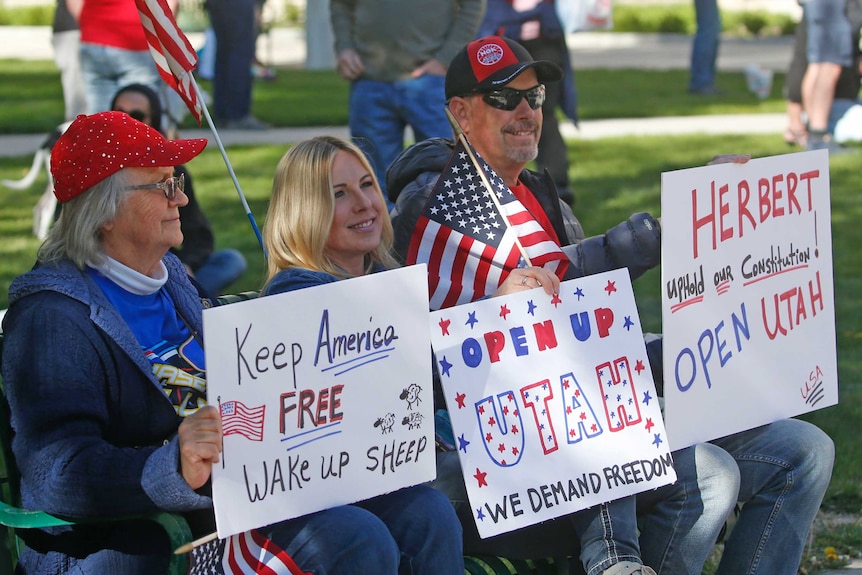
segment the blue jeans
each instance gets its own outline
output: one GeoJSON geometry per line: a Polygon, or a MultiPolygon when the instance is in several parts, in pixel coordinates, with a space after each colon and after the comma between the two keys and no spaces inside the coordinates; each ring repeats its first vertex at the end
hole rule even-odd
{"type": "Polygon", "coordinates": [[[386,189],[385,174],[387,169],[404,147],[404,132],[407,125],[412,127],[416,142],[433,137],[451,138],[453,133],[445,112],[444,77],[426,74],[418,78],[391,82],[384,82],[362,79],[354,81],[351,86],[349,102],[349,125],[352,138],[369,158],[384,194],[386,189]]]}
{"type": "Polygon", "coordinates": [[[214,103],[214,114],[217,120],[237,120],[250,115],[253,76],[251,69],[256,47],[256,38],[254,22],[254,14],[255,0],[207,0],[206,5],[216,38],[216,52],[213,87],[214,103]]]}
{"type": "Polygon", "coordinates": [[[302,570],[318,575],[463,575],[465,570],[460,525],[450,504],[443,495],[425,485],[404,489],[355,504],[337,507],[271,526],[260,530],[288,553],[302,570]]]}
{"type": "Polygon", "coordinates": [[[812,424],[797,419],[784,419],[771,424],[713,441],[734,458],[740,470],[739,500],[742,504],[741,512],[725,546],[717,575],[796,575],[809,531],[830,481],[834,460],[834,444],[827,434],[812,424]]]}
{"type": "Polygon", "coordinates": [[[81,42],[80,47],[80,56],[81,76],[84,86],[87,114],[110,110],[111,101],[119,89],[130,84],[139,83],[150,87],[161,97],[163,108],[165,104],[166,94],[162,94],[162,82],[150,51],[133,51],[107,46],[81,42]]]}
{"type": "Polygon", "coordinates": [[[211,297],[217,297],[223,294],[225,289],[243,274],[247,266],[245,258],[237,249],[226,249],[213,252],[200,268],[194,271],[194,277],[211,297]]]}
{"type": "Polygon", "coordinates": [[[694,0],[696,19],[696,32],[693,40],[690,65],[690,77],[689,90],[696,91],[714,86],[716,64],[718,53],[721,29],[721,20],[717,0],[694,0]]]}
{"type": "Polygon", "coordinates": [[[674,465],[678,478],[676,483],[636,495],[640,533],[641,560],[661,575],[699,575],[725,522],[736,504],[739,485],[739,471],[735,461],[727,452],[712,444],[704,443],[673,452],[674,465]]]}

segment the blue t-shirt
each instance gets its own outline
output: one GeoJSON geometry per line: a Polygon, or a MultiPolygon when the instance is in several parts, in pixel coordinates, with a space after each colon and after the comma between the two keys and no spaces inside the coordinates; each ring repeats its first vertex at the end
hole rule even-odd
{"type": "Polygon", "coordinates": [[[174,303],[164,286],[153,294],[141,295],[130,292],[96,270],[88,268],[89,273],[129,326],[150,362],[154,373],[164,392],[180,416],[185,417],[206,405],[206,385],[204,352],[202,347],[190,329],[178,314],[174,303]]]}

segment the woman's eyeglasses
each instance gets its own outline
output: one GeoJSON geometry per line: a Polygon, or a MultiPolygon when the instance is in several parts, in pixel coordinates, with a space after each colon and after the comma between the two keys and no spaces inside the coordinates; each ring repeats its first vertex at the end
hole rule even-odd
{"type": "Polygon", "coordinates": [[[177,192],[184,192],[184,174],[180,174],[179,176],[172,177],[157,183],[129,186],[127,186],[123,189],[130,190],[153,189],[161,189],[169,201],[174,201],[176,197],[177,192]]]}
{"type": "Polygon", "coordinates": [[[486,104],[495,108],[506,111],[512,111],[518,106],[523,98],[526,98],[527,102],[531,109],[535,110],[540,108],[543,104],[545,100],[545,86],[541,84],[525,90],[520,90],[512,88],[502,88],[498,90],[479,92],[478,93],[486,104]]]}

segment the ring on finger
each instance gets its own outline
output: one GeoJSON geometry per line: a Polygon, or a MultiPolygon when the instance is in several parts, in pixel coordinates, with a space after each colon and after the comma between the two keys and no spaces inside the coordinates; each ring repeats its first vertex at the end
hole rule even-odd
{"type": "Polygon", "coordinates": [[[526,286],[529,279],[529,276],[524,276],[521,281],[521,285],[524,286],[526,286]]]}

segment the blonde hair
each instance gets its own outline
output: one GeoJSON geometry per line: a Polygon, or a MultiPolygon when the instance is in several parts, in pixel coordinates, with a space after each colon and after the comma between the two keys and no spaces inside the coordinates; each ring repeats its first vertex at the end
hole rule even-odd
{"type": "MultiPolygon", "coordinates": [[[[262,233],[267,256],[267,273],[264,286],[280,271],[295,267],[328,273],[342,279],[351,276],[336,264],[325,251],[334,217],[334,199],[331,173],[334,158],[338,152],[344,151],[354,155],[371,176],[376,190],[385,206],[381,189],[368,160],[361,150],[351,142],[331,136],[321,136],[306,140],[294,146],[283,155],[276,168],[272,192],[262,233]]],[[[366,272],[370,271],[375,263],[387,268],[398,267],[397,263],[391,254],[394,236],[391,221],[387,214],[383,214],[381,240],[380,244],[366,256],[366,272]]]]}

